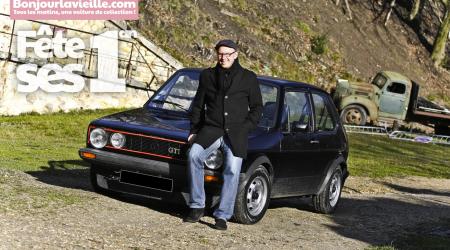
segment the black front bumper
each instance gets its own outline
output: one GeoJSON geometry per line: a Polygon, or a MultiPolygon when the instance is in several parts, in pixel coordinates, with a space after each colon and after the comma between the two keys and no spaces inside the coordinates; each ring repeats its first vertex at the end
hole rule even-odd
{"type": "MultiPolygon", "coordinates": [[[[107,189],[112,191],[137,195],[155,199],[185,204],[188,204],[189,198],[188,177],[187,166],[184,164],[179,164],[143,158],[89,148],[81,148],[79,152],[80,157],[91,164],[91,178],[95,178],[97,174],[103,177],[107,183],[107,189]],[[95,155],[94,159],[84,157],[82,153],[90,153],[95,155]]],[[[205,183],[205,192],[207,195],[206,206],[214,206],[219,200],[221,182],[213,182],[211,183],[205,183]]],[[[205,170],[205,174],[220,176],[219,172],[205,170]]]]}

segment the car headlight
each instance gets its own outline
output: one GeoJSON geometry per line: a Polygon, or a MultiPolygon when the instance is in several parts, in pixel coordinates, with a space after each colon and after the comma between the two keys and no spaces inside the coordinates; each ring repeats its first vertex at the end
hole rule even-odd
{"type": "Polygon", "coordinates": [[[120,133],[113,133],[110,138],[111,145],[116,148],[122,148],[125,144],[126,140],[124,135],[120,133]]]}
{"type": "Polygon", "coordinates": [[[216,150],[212,152],[204,162],[207,168],[214,170],[215,170],[221,167],[223,163],[223,154],[221,150],[216,150]]]}
{"type": "Polygon", "coordinates": [[[104,130],[100,128],[95,128],[97,129],[92,130],[90,134],[90,144],[96,148],[102,148],[106,146],[108,140],[108,136],[105,130],[104,130]]]}

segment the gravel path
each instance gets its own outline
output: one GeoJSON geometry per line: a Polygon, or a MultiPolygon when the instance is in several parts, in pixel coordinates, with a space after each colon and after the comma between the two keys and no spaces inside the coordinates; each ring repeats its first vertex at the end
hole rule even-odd
{"type": "Polygon", "coordinates": [[[73,176],[65,187],[56,182],[52,185],[43,183],[43,178],[48,183],[50,179],[24,173],[0,169],[0,197],[4,202],[0,203],[0,249],[135,249],[173,248],[178,249],[192,248],[201,249],[220,248],[245,249],[291,249],[295,248],[314,249],[363,249],[371,245],[390,244],[396,237],[426,229],[433,230],[434,226],[445,220],[450,220],[450,180],[421,178],[392,178],[378,180],[350,177],[343,192],[340,206],[334,215],[325,215],[314,213],[308,199],[291,199],[273,200],[270,207],[263,220],[255,225],[242,225],[230,222],[228,231],[218,231],[211,228],[212,218],[207,216],[203,218],[201,223],[187,224],[182,222],[182,217],[187,212],[185,208],[153,201],[132,197],[111,198],[93,193],[89,188],[84,173],[73,176]]]}

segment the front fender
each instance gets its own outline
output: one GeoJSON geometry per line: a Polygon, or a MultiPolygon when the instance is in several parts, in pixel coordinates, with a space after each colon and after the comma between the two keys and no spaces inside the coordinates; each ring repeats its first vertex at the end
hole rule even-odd
{"type": "Polygon", "coordinates": [[[240,184],[241,182],[240,189],[244,188],[249,177],[254,171],[258,166],[263,165],[265,166],[269,174],[270,182],[273,183],[274,173],[273,166],[269,158],[263,154],[259,154],[255,155],[249,155],[243,164],[242,163],[240,178],[240,184]]]}

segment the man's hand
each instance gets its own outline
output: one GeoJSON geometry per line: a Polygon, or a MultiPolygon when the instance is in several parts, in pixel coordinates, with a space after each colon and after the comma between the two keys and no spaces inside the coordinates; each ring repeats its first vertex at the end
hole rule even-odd
{"type": "Polygon", "coordinates": [[[198,134],[190,134],[188,138],[188,143],[191,144],[192,144],[197,135],[198,134]]]}

